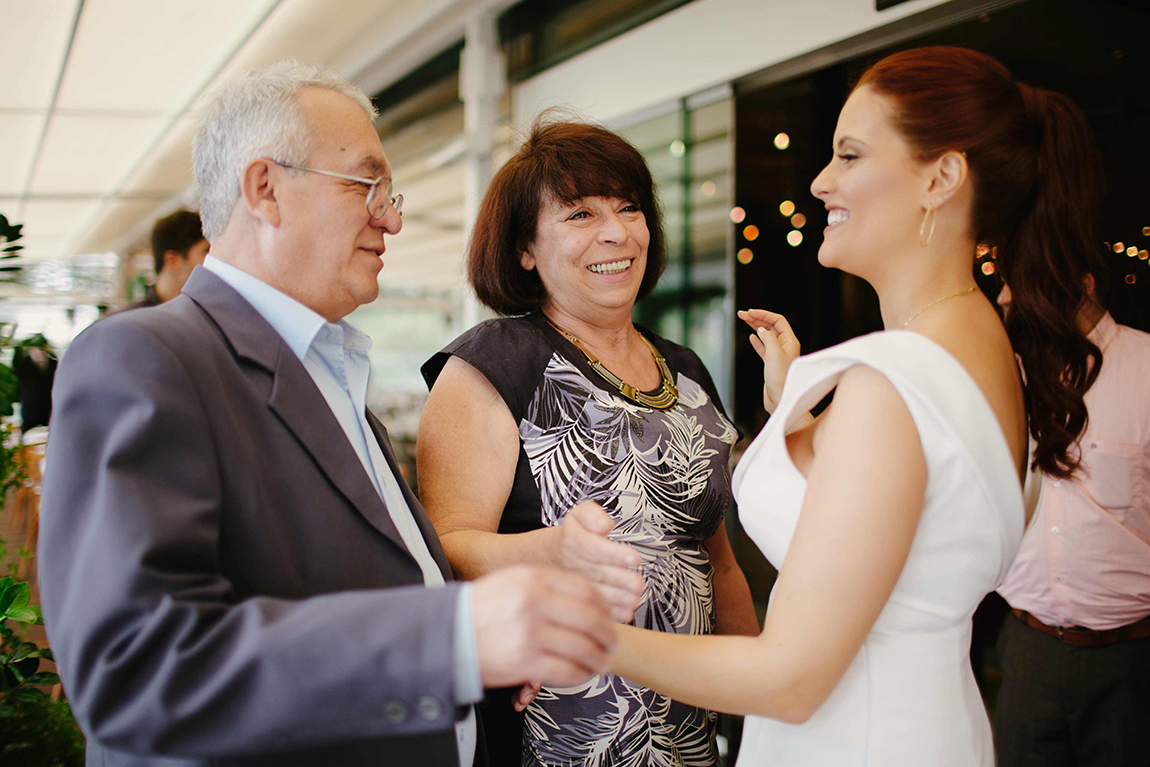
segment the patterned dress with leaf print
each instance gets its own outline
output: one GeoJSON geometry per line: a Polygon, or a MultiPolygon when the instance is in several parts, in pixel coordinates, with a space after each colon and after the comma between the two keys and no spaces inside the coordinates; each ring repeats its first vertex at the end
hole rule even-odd
{"type": "MultiPolygon", "coordinates": [[[[630,402],[589,367],[583,354],[538,313],[526,317],[490,320],[465,333],[426,363],[422,373],[431,387],[449,356],[456,355],[484,374],[505,401],[519,427],[520,453],[512,491],[500,521],[500,533],[518,533],[559,524],[567,510],[583,500],[596,500],[617,520],[610,538],[627,543],[641,554],[646,588],[634,625],[681,634],[710,634],[716,629],[711,568],[705,544],[722,523],[731,495],[727,459],[738,434],[723,411],[710,376],[694,352],[640,329],[665,357],[679,390],[678,403],[664,412],[630,402]]],[[[521,765],[533,767],[708,767],[718,764],[714,713],[680,703],[609,673],[572,688],[543,688],[522,719],[521,765]]],[[[509,695],[495,697],[482,709],[486,739],[494,765],[519,736],[519,724],[509,714],[509,695]]]]}

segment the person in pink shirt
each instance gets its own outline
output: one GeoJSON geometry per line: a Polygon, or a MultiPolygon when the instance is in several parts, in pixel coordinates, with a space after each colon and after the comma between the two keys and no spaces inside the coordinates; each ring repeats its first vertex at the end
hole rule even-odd
{"type": "MultiPolygon", "coordinates": [[[[1074,765],[1150,765],[1150,334],[1118,324],[1095,298],[1094,279],[1088,275],[1086,285],[1091,298],[1078,312],[1077,323],[1102,353],[1102,364],[1084,399],[1089,417],[1079,443],[1082,464],[1069,478],[1036,471],[1027,488],[1040,494],[1017,558],[998,590],[1012,608],[1000,641],[1004,678],[997,700],[995,736],[999,767],[1074,765]]],[[[1013,297],[1007,285],[997,299],[1006,312],[1013,297]]]]}

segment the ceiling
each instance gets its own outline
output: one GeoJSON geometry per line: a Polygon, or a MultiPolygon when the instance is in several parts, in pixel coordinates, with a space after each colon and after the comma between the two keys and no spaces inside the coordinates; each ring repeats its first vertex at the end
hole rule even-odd
{"type": "MultiPolygon", "coordinates": [[[[482,0],[161,0],[0,0],[0,72],[16,74],[0,79],[0,211],[14,222],[24,222],[26,260],[41,261],[109,251],[130,253],[143,247],[153,219],[181,205],[195,205],[189,158],[197,110],[214,87],[249,69],[289,55],[304,62],[322,62],[374,93],[462,36],[465,13],[488,4],[482,0]]],[[[414,264],[436,249],[436,240],[449,239],[457,257],[462,225],[449,236],[433,221],[424,244],[411,241],[414,264]]],[[[438,181],[462,190],[462,171],[445,168],[438,181]]],[[[408,272],[417,283],[419,270],[397,264],[396,275],[408,272]]],[[[417,214],[409,224],[414,236],[422,227],[417,214]]]]}

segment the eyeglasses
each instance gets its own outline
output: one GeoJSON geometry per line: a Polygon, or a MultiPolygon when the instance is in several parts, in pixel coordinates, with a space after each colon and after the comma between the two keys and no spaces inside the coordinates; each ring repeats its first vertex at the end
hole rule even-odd
{"type": "Polygon", "coordinates": [[[368,187],[368,192],[365,203],[368,212],[372,219],[377,220],[384,216],[389,206],[394,206],[397,214],[402,216],[403,194],[393,195],[393,187],[391,178],[382,177],[375,179],[368,179],[286,163],[276,160],[271,160],[282,167],[314,173],[359,183],[368,187]],[[386,186],[382,195],[377,194],[380,184],[386,182],[386,186]]]}

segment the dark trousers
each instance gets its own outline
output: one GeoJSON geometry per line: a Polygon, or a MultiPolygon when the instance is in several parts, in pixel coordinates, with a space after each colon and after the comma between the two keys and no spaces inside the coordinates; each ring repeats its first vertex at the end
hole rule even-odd
{"type": "Polygon", "coordinates": [[[1098,647],[1076,647],[1029,627],[1010,614],[1006,620],[999,646],[1004,678],[996,702],[995,739],[998,767],[1061,767],[1082,766],[1113,767],[1150,765],[1150,637],[1098,647]]]}

